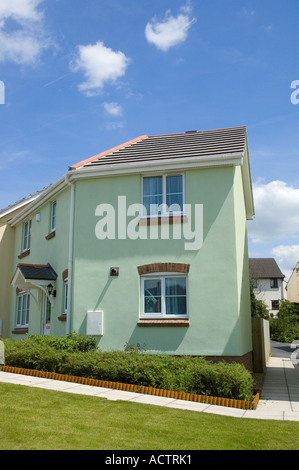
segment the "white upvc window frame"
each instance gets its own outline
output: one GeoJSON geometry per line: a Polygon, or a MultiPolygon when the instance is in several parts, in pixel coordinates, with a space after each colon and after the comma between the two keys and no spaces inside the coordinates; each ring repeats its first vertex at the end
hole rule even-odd
{"type": "Polygon", "coordinates": [[[28,327],[29,323],[30,303],[30,294],[25,291],[20,293],[17,296],[17,308],[16,323],[16,327],[19,328],[24,328],[28,327]]]}
{"type": "Polygon", "coordinates": [[[153,217],[151,218],[164,217],[172,217],[186,215],[185,212],[185,172],[169,172],[165,173],[151,173],[142,175],[141,194],[141,203],[144,207],[144,178],[161,177],[162,179],[162,212],[157,214],[153,214],[143,213],[141,218],[146,218],[153,217]],[[167,196],[166,189],[166,179],[170,176],[182,176],[182,210],[178,211],[169,212],[166,201],[167,196]]]}
{"type": "Polygon", "coordinates": [[[30,219],[23,224],[23,228],[22,247],[22,252],[28,251],[30,249],[31,241],[31,232],[32,220],[30,219]]]}
{"type": "Polygon", "coordinates": [[[57,208],[57,204],[56,200],[51,203],[51,205],[50,228],[50,232],[54,232],[56,229],[56,220],[57,208]]]}
{"type": "Polygon", "coordinates": [[[167,272],[163,273],[154,273],[141,276],[140,280],[141,282],[140,310],[140,319],[169,319],[173,318],[188,319],[189,317],[189,309],[188,305],[189,301],[188,288],[188,276],[184,274],[180,273],[174,273],[167,272]],[[184,278],[186,281],[186,314],[166,314],[166,295],[165,282],[166,278],[184,278]],[[144,285],[147,280],[161,280],[161,312],[147,313],[144,312],[145,290],[144,285]]]}
{"type": "Polygon", "coordinates": [[[68,279],[67,277],[64,281],[64,287],[63,308],[63,313],[66,314],[67,314],[68,300],[68,290],[69,288],[68,279]]]}

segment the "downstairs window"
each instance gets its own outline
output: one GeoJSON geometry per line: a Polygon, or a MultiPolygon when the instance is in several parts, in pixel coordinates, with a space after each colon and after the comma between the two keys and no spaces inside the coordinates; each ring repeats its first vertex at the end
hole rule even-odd
{"type": "Polygon", "coordinates": [[[186,318],[188,317],[187,298],[187,276],[171,275],[161,275],[147,276],[141,277],[141,318],[169,318],[173,317],[186,318]]]}

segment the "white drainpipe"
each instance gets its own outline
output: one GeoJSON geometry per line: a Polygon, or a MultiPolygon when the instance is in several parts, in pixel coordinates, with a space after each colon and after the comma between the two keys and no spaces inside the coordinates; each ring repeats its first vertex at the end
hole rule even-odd
{"type": "Polygon", "coordinates": [[[74,200],[75,188],[73,183],[70,183],[68,174],[66,174],[65,179],[66,183],[70,185],[71,194],[70,205],[70,216],[69,239],[69,243],[68,266],[68,288],[67,309],[67,313],[66,332],[68,335],[71,331],[71,320],[70,316],[71,312],[71,304],[72,284],[72,280],[73,258],[73,243],[74,221],[74,200]]]}

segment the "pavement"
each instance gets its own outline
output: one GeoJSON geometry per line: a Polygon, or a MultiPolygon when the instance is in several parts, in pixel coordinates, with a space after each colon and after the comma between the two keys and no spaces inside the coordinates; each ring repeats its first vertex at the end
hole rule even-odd
{"type": "Polygon", "coordinates": [[[222,415],[241,418],[264,419],[288,421],[299,421],[299,366],[292,358],[293,351],[288,347],[286,352],[286,345],[282,346],[282,352],[280,352],[279,343],[275,344],[271,343],[273,353],[269,360],[260,398],[258,405],[256,410],[244,410],[236,408],[207,404],[156,396],[142,394],[67,382],[0,371],[0,382],[41,388],[49,390],[93,396],[110,400],[122,400],[171,408],[184,409],[199,412],[222,415]]]}

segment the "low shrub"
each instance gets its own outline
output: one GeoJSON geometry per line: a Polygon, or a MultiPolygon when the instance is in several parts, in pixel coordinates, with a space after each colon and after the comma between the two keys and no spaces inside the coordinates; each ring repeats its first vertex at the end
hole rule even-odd
{"type": "Polygon", "coordinates": [[[272,340],[289,343],[299,339],[299,308],[298,304],[293,303],[287,300],[281,300],[280,303],[280,307],[278,313],[276,317],[270,319],[270,335],[272,340]]]}
{"type": "Polygon", "coordinates": [[[29,369],[33,369],[115,382],[140,385],[169,390],[219,397],[246,400],[251,400],[253,383],[251,374],[242,365],[235,363],[230,364],[221,362],[215,364],[200,357],[157,355],[141,353],[131,348],[127,351],[102,351],[96,348],[94,341],[87,338],[73,335],[67,338],[32,336],[24,340],[4,340],[5,346],[5,364],[11,366],[29,369]]]}
{"type": "Polygon", "coordinates": [[[57,350],[61,350],[69,352],[85,352],[96,349],[96,338],[92,336],[84,336],[79,334],[75,332],[71,332],[66,337],[62,337],[51,335],[44,336],[38,335],[29,335],[26,341],[31,342],[35,345],[39,344],[42,345],[47,345],[57,350]]]}

